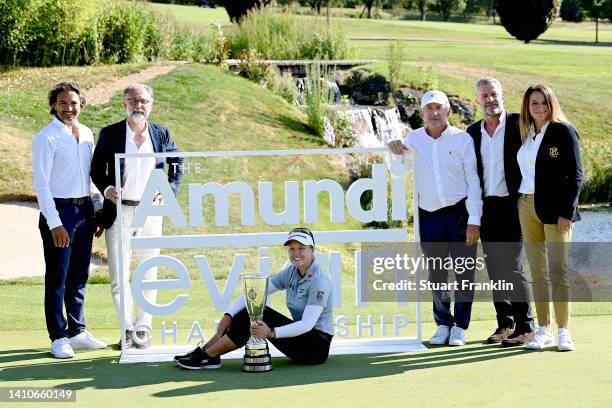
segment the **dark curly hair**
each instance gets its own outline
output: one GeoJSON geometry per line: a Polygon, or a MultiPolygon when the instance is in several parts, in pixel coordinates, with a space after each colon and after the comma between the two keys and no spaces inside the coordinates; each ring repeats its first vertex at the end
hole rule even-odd
{"type": "Polygon", "coordinates": [[[48,97],[49,101],[49,105],[51,108],[50,113],[53,115],[57,114],[54,106],[57,100],[58,95],[62,92],[67,91],[72,91],[79,95],[81,108],[82,108],[86,105],[86,101],[85,96],[80,87],[77,83],[73,82],[61,82],[54,86],[54,87],[49,93],[48,97]]]}

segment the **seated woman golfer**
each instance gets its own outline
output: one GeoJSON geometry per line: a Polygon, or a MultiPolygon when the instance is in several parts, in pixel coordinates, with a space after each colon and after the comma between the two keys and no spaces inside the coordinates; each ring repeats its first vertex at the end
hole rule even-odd
{"type": "Polygon", "coordinates": [[[295,228],[290,232],[284,245],[288,247],[288,257],[291,265],[269,279],[268,294],[284,289],[286,293],[286,303],[293,320],[268,307],[264,309],[262,322],[256,325],[250,326],[250,320],[246,309],[244,296],[240,297],[224,315],[219,324],[215,335],[207,342],[185,355],[175,357],[176,364],[187,369],[212,369],[220,367],[220,355],[244,346],[251,334],[262,339],[267,339],[279,350],[296,363],[305,364],[320,364],[327,360],[333,332],[332,311],[332,291],[331,280],[328,274],[319,268],[314,258],[314,237],[308,228],[295,228]]]}

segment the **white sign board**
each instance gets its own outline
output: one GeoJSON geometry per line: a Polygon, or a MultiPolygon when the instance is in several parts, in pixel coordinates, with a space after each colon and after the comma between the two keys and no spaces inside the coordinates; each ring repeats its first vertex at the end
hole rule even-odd
{"type": "MultiPolygon", "coordinates": [[[[348,354],[398,352],[424,349],[421,343],[421,311],[418,299],[403,299],[393,303],[373,305],[363,298],[359,244],[368,243],[409,243],[406,227],[379,227],[408,220],[408,169],[401,161],[384,164],[385,148],[354,149],[285,150],[236,152],[117,154],[115,158],[116,185],[120,185],[121,161],[154,157],[158,163],[169,157],[183,157],[184,178],[176,198],[168,181],[167,170],[155,169],[148,178],[139,205],[135,207],[130,225],[123,225],[125,219],[123,206],[118,207],[119,228],[142,228],[149,217],[164,217],[163,234],[155,236],[132,236],[126,241],[120,233],[119,246],[133,251],[158,249],[162,252],[120,272],[122,283],[124,274],[130,274],[131,292],[136,307],[153,316],[152,326],[135,327],[133,331],[144,330],[151,332],[152,347],[122,349],[121,363],[168,361],[175,355],[183,353],[214,332],[216,321],[241,292],[240,274],[255,269],[262,274],[275,274],[287,259],[283,246],[288,231],[297,226],[311,226],[316,239],[318,263],[330,273],[333,285],[335,334],[329,354],[348,354]],[[347,163],[346,157],[360,160],[368,175],[350,179],[347,174],[330,168],[319,171],[317,166],[334,161],[340,168],[347,163]],[[145,279],[145,272],[156,267],[160,272],[156,279],[145,279]],[[270,163],[278,163],[279,171],[268,174],[257,173],[263,169],[270,171],[270,163]],[[160,192],[164,198],[163,204],[154,204],[154,198],[160,192]],[[154,302],[144,294],[148,291],[158,291],[154,302]],[[222,180],[212,179],[210,173],[223,174],[222,180]],[[367,207],[363,206],[363,196],[370,198],[367,207]],[[378,223],[378,229],[365,228],[378,223]]],[[[121,309],[125,311],[125,288],[121,287],[121,309]]],[[[242,350],[236,350],[225,357],[242,357],[242,350]]],[[[281,293],[275,302],[282,307],[285,296],[281,293]]],[[[122,317],[121,326],[125,334],[126,321],[122,317]]],[[[272,347],[273,356],[281,355],[272,347]]]]}

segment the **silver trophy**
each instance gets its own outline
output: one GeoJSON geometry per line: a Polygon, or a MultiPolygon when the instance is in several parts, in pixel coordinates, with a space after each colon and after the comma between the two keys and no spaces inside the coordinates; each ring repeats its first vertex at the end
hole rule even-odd
{"type": "MultiPolygon", "coordinates": [[[[250,320],[251,325],[257,324],[261,321],[266,304],[268,283],[268,277],[259,275],[244,275],[242,278],[243,282],[246,307],[250,320]]],[[[243,371],[250,372],[266,372],[272,370],[271,358],[267,342],[251,335],[245,346],[245,350],[243,367],[243,371]]]]}

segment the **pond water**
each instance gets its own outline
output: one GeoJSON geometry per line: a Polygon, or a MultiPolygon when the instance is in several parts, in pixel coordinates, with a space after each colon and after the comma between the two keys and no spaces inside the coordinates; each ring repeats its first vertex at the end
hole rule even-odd
{"type": "Polygon", "coordinates": [[[581,211],[582,220],[574,224],[574,228],[573,232],[572,241],[577,242],[612,242],[612,209],[605,209],[607,210],[589,211],[581,211]]]}

